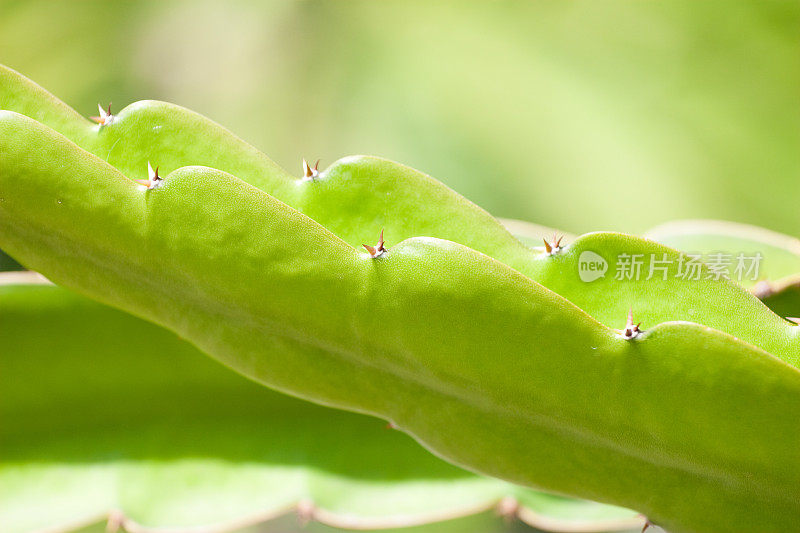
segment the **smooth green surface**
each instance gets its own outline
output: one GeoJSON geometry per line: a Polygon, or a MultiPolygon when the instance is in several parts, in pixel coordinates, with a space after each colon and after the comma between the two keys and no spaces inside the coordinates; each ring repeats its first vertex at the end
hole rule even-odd
{"type": "MultiPolygon", "coordinates": [[[[244,374],[273,387],[319,402],[385,417],[449,460],[506,480],[637,509],[670,531],[783,531],[800,521],[800,456],[796,453],[800,435],[800,371],[766,352],[709,327],[688,323],[664,323],[629,343],[566,300],[496,260],[453,242],[419,237],[396,244],[387,255],[375,261],[297,211],[226,173],[202,167],[183,168],[168,175],[162,188],[145,192],[108,164],[28,118],[4,112],[0,125],[3,159],[0,163],[0,245],[52,280],[168,327],[244,374]]],[[[752,303],[749,322],[775,321],[765,334],[787,360],[796,359],[797,332],[736,286],[720,284],[714,306],[735,309],[739,301],[752,303]]],[[[576,243],[561,256],[534,258],[535,263],[552,265],[550,284],[568,283],[554,276],[580,249],[576,243]]],[[[644,241],[609,233],[579,239],[606,245],[635,245],[644,241]]]]}
{"type": "MultiPolygon", "coordinates": [[[[755,298],[732,283],[711,279],[705,266],[698,272],[699,280],[677,278],[680,253],[645,239],[611,233],[588,234],[574,241],[566,252],[551,258],[520,243],[486,212],[426,175],[408,167],[375,157],[348,157],[325,169],[316,181],[302,181],[285,173],[263,154],[218,125],[184,108],[160,102],[142,101],[123,109],[110,126],[100,127],[83,118],[39,86],[10,69],[0,68],[0,108],[19,112],[43,122],[117,168],[129,178],[144,179],[147,160],[161,167],[162,174],[185,165],[203,165],[229,172],[310,217],[353,247],[373,243],[383,228],[389,245],[412,237],[427,236],[454,241],[491,256],[568,299],[605,325],[621,329],[630,307],[646,328],[666,321],[689,320],[721,330],[764,349],[794,365],[800,364],[800,335],[755,298]],[[609,263],[606,277],[587,284],[579,279],[579,259],[583,250],[598,253],[609,263]],[[638,280],[615,280],[621,254],[636,255],[643,261],[638,280]],[[656,260],[669,261],[668,272],[653,271],[652,278],[648,267],[656,260]]],[[[7,114],[5,120],[13,123],[19,119],[7,114]]]]}
{"type": "MultiPolygon", "coordinates": [[[[518,516],[534,525],[556,530],[612,531],[634,527],[641,520],[631,511],[539,493],[468,473],[433,457],[401,432],[390,429],[380,420],[319,406],[280,395],[243,378],[212,361],[173,333],[51,285],[26,285],[0,273],[0,420],[0,522],[5,533],[58,529],[92,521],[115,510],[125,516],[128,524],[150,528],[204,526],[232,529],[276,518],[300,504],[314,506],[313,519],[333,526],[368,528],[408,525],[447,520],[484,511],[508,496],[520,502],[518,516]]],[[[457,522],[464,532],[503,529],[485,518],[457,522]]]]}

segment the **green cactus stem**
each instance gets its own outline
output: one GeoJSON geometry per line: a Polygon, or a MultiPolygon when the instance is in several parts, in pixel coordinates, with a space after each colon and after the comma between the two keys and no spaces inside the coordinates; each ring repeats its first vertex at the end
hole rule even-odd
{"type": "Polygon", "coordinates": [[[345,159],[307,182],[268,172],[272,164],[222,129],[190,114],[185,119],[163,104],[139,104],[100,129],[80,133],[70,117],[62,126],[81,146],[36,120],[13,112],[0,112],[0,248],[57,283],[167,327],[242,373],[269,386],[320,403],[384,417],[451,462],[516,483],[632,508],[673,532],[790,531],[800,520],[800,370],[800,328],[781,319],[745,290],[726,280],[711,279],[702,264],[700,280],[652,277],[638,282],[609,276],[586,283],[579,278],[580,255],[589,251],[609,261],[624,254],[654,254],[677,262],[681,253],[644,239],[606,232],[582,236],[557,253],[547,254],[522,245],[487,214],[424,175],[391,162],[370,158],[345,159]],[[129,175],[149,160],[163,159],[163,186],[141,191],[129,175]],[[229,157],[250,183],[224,171],[206,167],[172,168],[193,158],[196,149],[206,165],[229,157]],[[373,242],[384,227],[389,251],[376,259],[354,245],[373,242]],[[100,159],[88,138],[107,139],[119,134],[115,155],[100,159]],[[631,307],[645,331],[626,340],[619,332],[631,307]]]}

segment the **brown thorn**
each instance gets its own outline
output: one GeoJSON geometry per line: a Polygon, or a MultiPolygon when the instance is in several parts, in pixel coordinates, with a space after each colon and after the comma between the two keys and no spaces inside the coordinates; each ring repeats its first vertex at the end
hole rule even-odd
{"type": "Polygon", "coordinates": [[[561,250],[561,244],[563,237],[563,235],[559,237],[555,231],[552,238],[552,241],[548,241],[545,237],[543,240],[546,252],[549,255],[553,255],[557,253],[561,250]]]}
{"type": "Polygon", "coordinates": [[[96,123],[102,125],[105,123],[107,118],[112,116],[111,111],[111,103],[110,101],[107,110],[103,110],[102,106],[98,103],[98,109],[100,113],[100,116],[93,116],[88,118],[96,123]],[[106,116],[102,116],[104,113],[106,116]]]}
{"type": "Polygon", "coordinates": [[[385,250],[384,243],[385,245],[384,236],[384,229],[382,229],[380,235],[377,247],[378,251],[385,251],[385,250]]]}
{"type": "Polygon", "coordinates": [[[378,242],[375,247],[364,244],[361,245],[370,253],[371,257],[376,258],[389,250],[385,246],[384,235],[384,231],[382,228],[378,242]]]}
{"type": "Polygon", "coordinates": [[[641,327],[641,322],[637,323],[633,323],[633,316],[632,305],[629,309],[625,327],[624,329],[619,331],[626,340],[630,340],[636,338],[641,332],[640,325],[641,327]]]}
{"type": "Polygon", "coordinates": [[[303,174],[303,178],[307,180],[315,180],[318,175],[319,175],[318,166],[321,160],[318,159],[313,168],[311,167],[305,159],[302,160],[303,174]]]}

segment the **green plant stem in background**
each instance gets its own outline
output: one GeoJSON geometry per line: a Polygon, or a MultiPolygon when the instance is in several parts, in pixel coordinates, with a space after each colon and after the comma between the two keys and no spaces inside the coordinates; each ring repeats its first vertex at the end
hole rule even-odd
{"type": "MultiPolygon", "coordinates": [[[[0,520],[6,533],[59,529],[111,516],[129,530],[200,527],[227,530],[271,520],[295,508],[303,517],[334,526],[366,529],[407,526],[477,514],[501,504],[514,516],[538,528],[559,531],[617,531],[641,527],[642,519],[631,511],[539,493],[463,471],[430,455],[401,432],[389,429],[383,421],[318,406],[280,395],[232,373],[168,331],[53,286],[32,284],[17,276],[0,273],[0,366],[0,419],[0,520]]],[[[486,519],[458,522],[469,531],[485,531],[486,519]]]]}

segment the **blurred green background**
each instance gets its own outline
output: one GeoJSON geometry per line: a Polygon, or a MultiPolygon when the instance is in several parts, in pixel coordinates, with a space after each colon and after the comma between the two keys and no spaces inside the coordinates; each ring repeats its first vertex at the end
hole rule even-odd
{"type": "Polygon", "coordinates": [[[152,98],[175,102],[210,116],[262,149],[286,169],[299,174],[301,158],[322,159],[324,167],[343,155],[362,153],[385,156],[426,171],[499,216],[521,218],[576,232],[610,229],[636,233],[669,219],[691,217],[719,218],[754,223],[798,236],[800,232],[800,3],[796,1],[543,1],[533,2],[327,1],[207,1],[65,2],[0,0],[0,61],[26,74],[86,115],[95,114],[97,102],[113,101],[116,110],[136,100],[152,98]]]}

